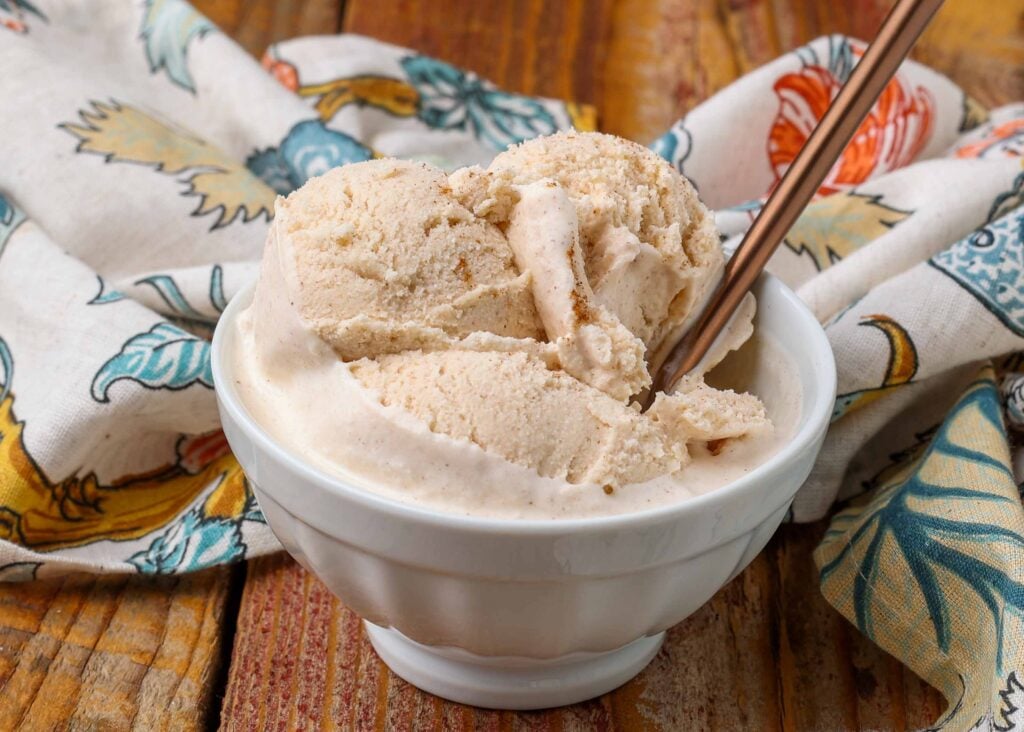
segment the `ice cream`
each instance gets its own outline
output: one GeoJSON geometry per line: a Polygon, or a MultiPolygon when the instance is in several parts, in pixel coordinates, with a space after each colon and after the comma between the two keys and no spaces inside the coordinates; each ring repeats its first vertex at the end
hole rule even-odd
{"type": "Polygon", "coordinates": [[[512,148],[497,156],[487,171],[467,167],[452,175],[452,186],[475,213],[496,221],[510,218],[509,204],[514,198],[504,193],[512,186],[545,180],[555,182],[573,201],[589,284],[600,301],[647,346],[651,360],[658,360],[678,339],[680,332],[720,275],[723,265],[723,254],[711,215],[699,200],[693,186],[670,165],[644,147],[610,135],[570,133],[539,138],[512,148]]]}
{"type": "Polygon", "coordinates": [[[451,195],[444,172],[426,165],[388,159],[335,170],[309,181],[300,191],[279,202],[267,257],[273,257],[295,280],[288,283],[289,295],[307,325],[345,361],[415,348],[429,348],[478,331],[517,338],[542,338],[529,286],[529,276],[518,272],[504,236],[496,226],[471,214],[451,195]]]}
{"type": "MultiPolygon", "coordinates": [[[[442,510],[497,516],[556,517],[617,513],[690,495],[708,482],[704,462],[717,462],[715,473],[726,479],[768,454],[778,440],[761,401],[751,394],[713,388],[697,373],[643,414],[632,399],[650,384],[650,364],[672,343],[719,276],[723,258],[711,217],[686,179],[647,149],[612,136],[568,133],[530,141],[499,155],[487,169],[467,168],[449,175],[424,163],[377,160],[334,169],[278,202],[252,304],[238,319],[237,386],[255,418],[281,442],[316,465],[369,489],[442,510]]],[[[706,369],[750,336],[754,304],[750,301],[706,369]]]]}

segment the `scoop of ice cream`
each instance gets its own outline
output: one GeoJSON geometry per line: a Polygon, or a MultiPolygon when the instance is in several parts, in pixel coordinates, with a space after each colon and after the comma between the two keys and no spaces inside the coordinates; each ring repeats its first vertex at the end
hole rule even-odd
{"type": "Polygon", "coordinates": [[[263,267],[280,267],[288,276],[292,303],[311,328],[345,360],[436,343],[481,331],[518,338],[542,337],[527,276],[519,273],[501,230],[470,212],[451,195],[444,172],[427,164],[388,160],[377,160],[335,169],[314,179],[285,199],[279,199],[263,267]]]}
{"type": "Polygon", "coordinates": [[[671,166],[647,148],[612,135],[569,132],[531,140],[498,155],[487,169],[465,168],[450,176],[454,195],[477,214],[497,222],[507,220],[518,201],[516,186],[547,179],[561,186],[575,206],[586,273],[596,298],[648,347],[648,363],[657,364],[676,341],[721,274],[724,258],[711,214],[705,209],[692,185],[671,166]]]}
{"type": "MultiPolygon", "coordinates": [[[[316,179],[277,204],[252,308],[239,319],[244,353],[239,373],[283,440],[350,466],[374,465],[374,479],[389,465],[404,465],[394,478],[435,486],[471,475],[476,453],[556,482],[613,488],[679,474],[688,461],[687,443],[743,435],[767,426],[764,410],[756,397],[711,389],[696,375],[677,394],[660,396],[644,414],[629,399],[651,382],[646,360],[683,323],[719,273],[722,255],[708,214],[679,173],[644,148],[606,136],[567,134],[528,143],[500,155],[489,169],[467,169],[448,176],[429,165],[385,160],[345,166],[316,179]],[[292,405],[321,405],[330,418],[312,418],[292,405]],[[330,444],[344,434],[351,444],[330,444]]],[[[732,345],[737,347],[749,334],[752,307],[745,310],[732,345]]],[[[509,480],[522,481],[522,473],[509,470],[509,480]]]]}
{"type": "Polygon", "coordinates": [[[519,270],[529,272],[535,304],[549,340],[554,342],[564,370],[581,381],[619,399],[626,399],[651,383],[644,358],[644,344],[628,330],[618,318],[597,302],[587,276],[579,240],[577,217],[573,205],[562,188],[552,181],[547,180],[517,187],[518,203],[511,210],[505,230],[519,270]]]}
{"type": "Polygon", "coordinates": [[[573,483],[595,483],[617,486],[677,471],[688,460],[684,441],[667,429],[668,423],[651,420],[629,405],[585,385],[563,371],[548,369],[542,361],[523,353],[506,354],[451,350],[442,352],[407,352],[353,363],[352,371],[363,384],[377,392],[385,405],[396,405],[416,415],[436,432],[473,443],[510,461],[535,468],[541,476],[561,478],[573,483]],[[481,408],[465,408],[472,403],[481,408]]]}

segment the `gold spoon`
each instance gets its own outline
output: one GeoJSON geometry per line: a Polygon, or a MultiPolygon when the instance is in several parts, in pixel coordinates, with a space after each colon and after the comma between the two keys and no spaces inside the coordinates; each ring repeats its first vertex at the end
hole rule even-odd
{"type": "Polygon", "coordinates": [[[865,117],[930,19],[942,4],[942,0],[897,0],[875,38],[853,70],[850,76],[767,201],[728,263],[721,283],[699,318],[656,371],[644,408],[648,407],[658,392],[668,391],[703,358],[790,229],[820,186],[865,117]]]}

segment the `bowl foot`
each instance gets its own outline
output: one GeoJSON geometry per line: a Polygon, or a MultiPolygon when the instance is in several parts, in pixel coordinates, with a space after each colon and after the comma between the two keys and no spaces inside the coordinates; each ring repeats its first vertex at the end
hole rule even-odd
{"type": "Polygon", "coordinates": [[[664,632],[641,638],[618,649],[601,653],[575,653],[552,659],[538,659],[479,656],[457,648],[426,646],[410,639],[394,629],[381,627],[364,621],[367,634],[378,654],[394,673],[420,689],[459,703],[488,708],[517,710],[538,709],[566,705],[593,698],[618,687],[640,672],[656,654],[664,639],[664,632]]]}

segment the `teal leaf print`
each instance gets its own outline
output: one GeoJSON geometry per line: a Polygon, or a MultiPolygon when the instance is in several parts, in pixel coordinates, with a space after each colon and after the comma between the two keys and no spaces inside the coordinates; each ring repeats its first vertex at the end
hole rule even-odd
{"type": "Polygon", "coordinates": [[[259,523],[266,524],[266,520],[257,503],[253,500],[247,507],[242,517],[246,521],[251,521],[259,523]]]}
{"type": "Polygon", "coordinates": [[[727,207],[725,210],[742,213],[754,213],[758,212],[764,207],[765,201],[764,199],[751,199],[735,205],[727,207]]]}
{"type": "Polygon", "coordinates": [[[850,75],[857,59],[855,51],[863,51],[863,47],[859,41],[852,41],[849,37],[838,34],[834,34],[827,37],[826,58],[822,58],[818,51],[818,47],[821,39],[796,49],[792,52],[800,61],[804,67],[818,67],[827,69],[832,76],[841,84],[846,82],[850,75]]]}
{"type": "Polygon", "coordinates": [[[184,319],[192,319],[202,321],[210,320],[210,318],[192,307],[186,299],[180,288],[170,275],[159,274],[146,277],[136,281],[134,285],[148,285],[154,288],[173,314],[184,319]]]}
{"type": "Polygon", "coordinates": [[[172,311],[180,317],[201,320],[206,320],[205,316],[192,307],[185,298],[179,287],[172,277],[167,275],[154,275],[135,281],[136,285],[146,284],[152,286],[172,311]]]}
{"type": "Polygon", "coordinates": [[[211,273],[209,296],[211,303],[218,313],[223,312],[227,305],[227,302],[224,294],[223,285],[223,268],[218,264],[213,266],[211,273]]]}
{"type": "Polygon", "coordinates": [[[187,67],[187,48],[192,40],[205,35],[216,28],[213,24],[184,0],[146,0],[140,36],[144,43],[146,55],[152,74],[164,70],[174,83],[194,94],[196,90],[193,79],[187,67]]]}
{"type": "Polygon", "coordinates": [[[1011,331],[1019,336],[1024,336],[1024,227],[1024,206],[1020,206],[975,232],[929,260],[929,264],[952,279],[973,296],[1011,331]]]}
{"type": "Polygon", "coordinates": [[[25,219],[23,212],[4,196],[0,194],[0,254],[1,256],[7,242],[16,229],[25,219]]]}
{"type": "Polygon", "coordinates": [[[203,502],[194,506],[165,528],[151,543],[148,547],[132,555],[128,560],[140,573],[153,574],[166,574],[195,571],[219,564],[229,563],[243,559],[248,548],[242,538],[241,526],[246,520],[265,524],[265,520],[260,511],[250,488],[246,484],[245,501],[238,516],[209,515],[205,510],[203,502]]]}
{"type": "Polygon", "coordinates": [[[182,321],[190,324],[194,321],[205,324],[214,324],[227,304],[223,289],[223,268],[217,263],[211,267],[208,293],[210,304],[210,310],[201,310],[193,306],[187,299],[173,276],[165,274],[150,275],[133,282],[137,287],[142,285],[154,288],[167,307],[158,309],[174,321],[182,321]]]}
{"type": "Polygon", "coordinates": [[[142,574],[167,574],[200,570],[214,565],[232,562],[242,559],[247,548],[242,539],[239,520],[204,516],[200,507],[194,507],[185,513],[152,541],[149,547],[134,554],[128,560],[142,574]]]}
{"type": "Polygon", "coordinates": [[[415,88],[419,96],[418,118],[431,128],[443,130],[470,130],[474,136],[495,150],[502,150],[509,146],[540,135],[551,134],[557,130],[557,124],[548,110],[539,102],[528,97],[504,92],[476,76],[443,62],[423,56],[410,56],[402,59],[401,64],[411,85],[415,88]]]}
{"type": "Polygon", "coordinates": [[[672,164],[680,173],[684,173],[684,164],[690,155],[692,146],[692,134],[684,127],[684,121],[679,121],[663,135],[652,143],[650,147],[655,153],[672,164]]]}
{"type": "Polygon", "coordinates": [[[856,63],[853,46],[847,37],[840,35],[830,35],[828,39],[829,53],[828,69],[840,83],[846,83],[856,63]]]}
{"type": "Polygon", "coordinates": [[[180,390],[197,383],[212,389],[213,383],[210,361],[210,343],[169,323],[163,322],[154,326],[147,332],[134,336],[125,342],[120,352],[104,364],[94,378],[91,389],[93,400],[102,403],[109,402],[108,390],[116,381],[128,379],[148,389],[161,389],[180,390]]]}
{"type": "Polygon", "coordinates": [[[293,126],[278,148],[270,148],[255,153],[246,160],[246,167],[277,193],[284,195],[299,187],[309,179],[341,165],[373,159],[373,151],[348,135],[328,128],[319,120],[306,120],[293,126]]]}
{"type": "Polygon", "coordinates": [[[20,10],[31,13],[40,18],[45,20],[45,16],[33,3],[28,0],[0,0],[0,10],[10,13],[20,10]]]}
{"type": "Polygon", "coordinates": [[[102,277],[97,275],[99,290],[95,296],[85,304],[90,305],[102,305],[120,301],[126,298],[124,294],[117,290],[106,290],[106,284],[102,277]]]}
{"type": "Polygon", "coordinates": [[[0,402],[4,401],[10,393],[11,385],[13,378],[13,357],[7,343],[0,337],[0,402]]]}
{"type": "Polygon", "coordinates": [[[1002,668],[1004,612],[1024,613],[1024,585],[1018,575],[1009,573],[1007,561],[990,563],[978,556],[1008,557],[998,546],[1024,551],[1024,536],[1011,526],[1000,523],[999,508],[1020,513],[1018,496],[999,493],[997,486],[1012,485],[1013,475],[1004,460],[980,450],[978,444],[1006,444],[998,395],[991,378],[983,377],[974,382],[937,431],[919,459],[881,488],[867,506],[848,509],[837,516],[819,552],[842,546],[837,553],[820,567],[820,577],[824,587],[841,567],[853,572],[853,607],[855,623],[868,635],[877,639],[880,631],[875,625],[876,585],[881,574],[893,575],[901,560],[910,572],[907,581],[926,606],[928,620],[939,651],[948,654],[953,634],[967,632],[962,628],[954,628],[949,609],[954,603],[962,607],[975,606],[982,622],[987,616],[995,631],[998,649],[996,665],[1002,668]],[[984,544],[984,553],[970,547],[984,544]]]}

